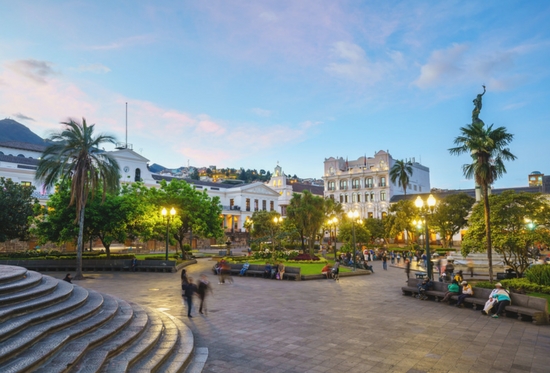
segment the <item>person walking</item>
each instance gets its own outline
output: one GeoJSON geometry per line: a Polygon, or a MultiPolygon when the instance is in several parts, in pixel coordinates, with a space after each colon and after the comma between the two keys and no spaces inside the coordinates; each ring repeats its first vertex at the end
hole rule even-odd
{"type": "Polygon", "coordinates": [[[186,301],[188,311],[187,314],[188,318],[192,318],[191,311],[192,311],[193,301],[193,297],[196,292],[197,294],[197,286],[193,283],[193,279],[190,277],[188,277],[188,283],[186,284],[182,284],[183,296],[185,301],[186,301]]]}
{"type": "Polygon", "coordinates": [[[206,275],[202,274],[200,277],[199,283],[197,289],[197,293],[199,297],[200,301],[199,313],[203,315],[203,308],[204,310],[204,314],[207,315],[206,296],[209,291],[212,295],[213,293],[212,288],[208,279],[206,275]]]}
{"type": "Polygon", "coordinates": [[[409,259],[405,259],[405,270],[407,277],[407,283],[409,279],[410,278],[410,274],[411,264],[409,259]]]}
{"type": "Polygon", "coordinates": [[[387,270],[387,256],[385,252],[382,257],[383,265],[383,270],[387,270]]]}

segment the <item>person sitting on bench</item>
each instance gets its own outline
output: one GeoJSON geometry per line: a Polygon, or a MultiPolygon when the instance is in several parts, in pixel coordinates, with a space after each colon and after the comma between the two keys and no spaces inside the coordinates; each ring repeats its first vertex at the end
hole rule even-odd
{"type": "Polygon", "coordinates": [[[459,307],[463,306],[462,304],[467,297],[473,296],[473,291],[472,286],[467,283],[467,281],[463,281],[461,282],[462,288],[462,293],[458,296],[458,300],[456,306],[457,307],[459,307]]]}
{"type": "Polygon", "coordinates": [[[417,285],[418,286],[419,294],[419,298],[420,300],[424,300],[428,299],[428,295],[427,297],[426,292],[428,289],[429,291],[432,286],[432,284],[430,278],[426,277],[422,282],[417,285]]]}
{"type": "Polygon", "coordinates": [[[243,266],[240,271],[239,274],[239,276],[243,276],[247,273],[246,272],[249,268],[250,265],[247,260],[243,265],[243,266]]]}
{"type": "Polygon", "coordinates": [[[266,264],[264,268],[264,272],[263,277],[266,278],[270,278],[271,276],[272,267],[269,262],[266,262],[266,264]]]}
{"type": "Polygon", "coordinates": [[[492,308],[492,312],[494,313],[492,317],[497,318],[503,314],[505,310],[505,307],[511,304],[511,299],[509,294],[507,290],[503,289],[501,284],[499,283],[495,284],[497,290],[493,296],[496,301],[492,308]]]}
{"type": "Polygon", "coordinates": [[[448,285],[448,290],[445,294],[443,299],[440,301],[445,302],[450,302],[451,298],[451,296],[456,295],[460,293],[460,288],[458,282],[455,280],[453,280],[451,284],[448,285]]]}

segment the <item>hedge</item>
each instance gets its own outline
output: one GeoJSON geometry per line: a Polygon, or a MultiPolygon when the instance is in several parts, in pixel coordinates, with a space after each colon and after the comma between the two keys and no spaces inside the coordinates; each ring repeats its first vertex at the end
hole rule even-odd
{"type": "Polygon", "coordinates": [[[550,286],[550,265],[532,265],[529,269],[525,271],[524,276],[530,281],[539,285],[550,286]]]}
{"type": "MultiPolygon", "coordinates": [[[[531,293],[535,292],[547,294],[550,294],[550,286],[541,285],[531,282],[526,278],[513,279],[504,279],[499,282],[503,285],[503,287],[510,289],[510,291],[517,293],[531,293]]],[[[494,288],[494,284],[487,281],[480,281],[475,284],[476,287],[492,289],[494,288]]]]}

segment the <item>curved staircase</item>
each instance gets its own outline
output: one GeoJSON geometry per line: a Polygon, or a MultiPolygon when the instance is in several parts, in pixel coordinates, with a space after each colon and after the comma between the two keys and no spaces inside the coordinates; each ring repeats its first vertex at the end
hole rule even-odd
{"type": "Polygon", "coordinates": [[[192,332],[179,320],[167,314],[104,294],[93,291],[20,267],[0,265],[0,373],[39,372],[43,373],[68,372],[185,372],[192,358],[194,346],[192,332]]]}

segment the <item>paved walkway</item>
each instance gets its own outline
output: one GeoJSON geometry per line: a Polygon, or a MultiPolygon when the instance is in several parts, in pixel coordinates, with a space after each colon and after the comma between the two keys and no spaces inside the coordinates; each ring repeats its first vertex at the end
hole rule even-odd
{"type": "Polygon", "coordinates": [[[209,355],[204,372],[274,372],[411,372],[548,372],[550,365],[550,326],[538,326],[508,318],[492,319],[470,309],[459,309],[444,304],[401,296],[400,287],[406,283],[403,269],[392,267],[383,272],[380,261],[374,262],[375,275],[342,278],[339,283],[326,280],[295,282],[236,277],[233,285],[219,285],[210,271],[213,262],[202,258],[198,264],[188,267],[188,272],[196,279],[200,273],[207,273],[213,283],[214,296],[210,298],[208,317],[201,317],[195,310],[193,319],[187,319],[181,299],[179,287],[180,274],[152,273],[90,273],[91,278],[77,284],[163,310],[181,319],[194,331],[196,347],[209,347],[209,355]]]}

